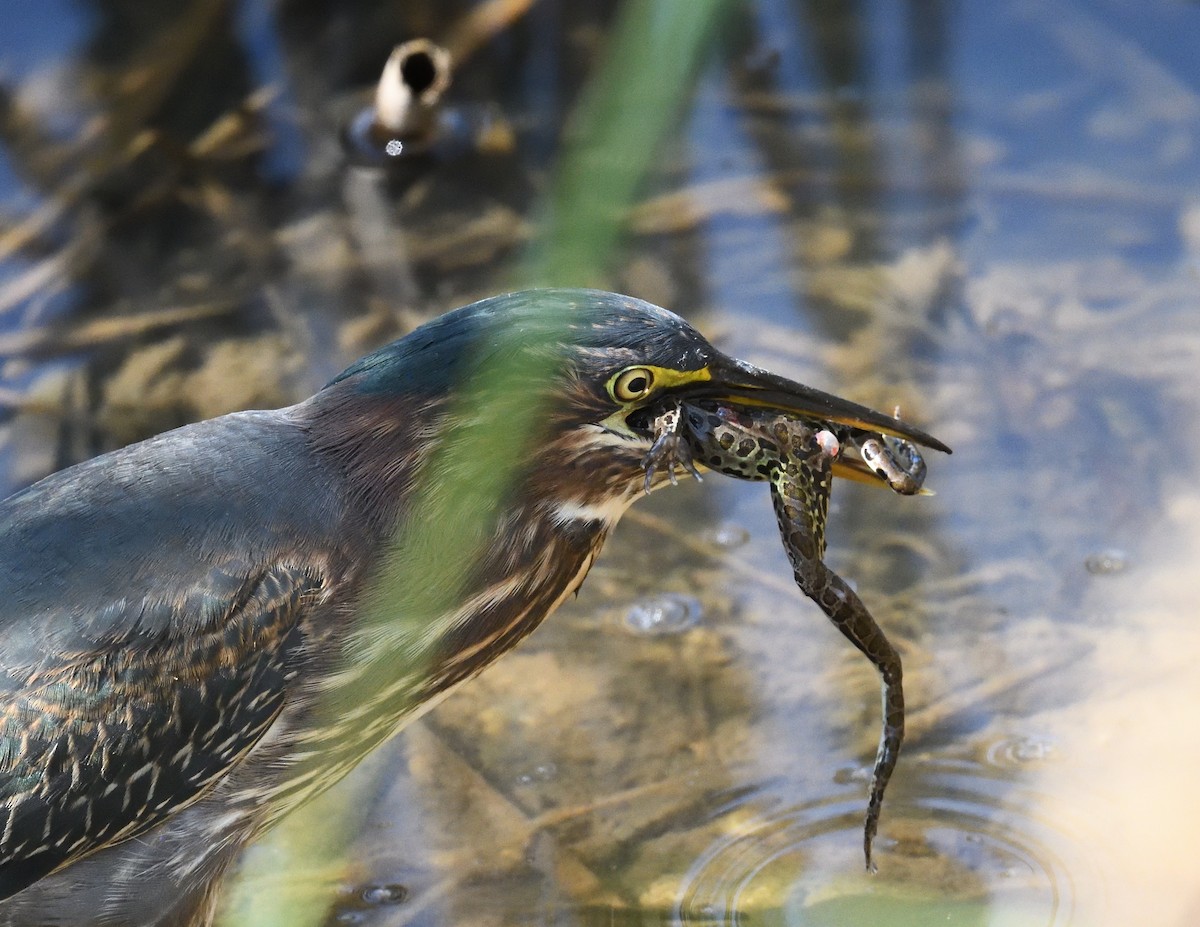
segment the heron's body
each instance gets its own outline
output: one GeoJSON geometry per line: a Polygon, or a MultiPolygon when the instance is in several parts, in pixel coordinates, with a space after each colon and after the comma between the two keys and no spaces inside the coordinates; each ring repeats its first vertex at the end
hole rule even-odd
{"type": "Polygon", "coordinates": [[[469,678],[535,628],[582,580],[608,531],[641,490],[649,433],[623,421],[650,400],[614,398],[615,372],[643,362],[691,381],[721,357],[678,317],[626,298],[580,290],[495,299],[448,315],[360,362],[311,399],[285,410],[240,413],[183,428],[56,474],[0,504],[0,892],[0,927],[67,925],[202,925],[212,918],[221,876],[249,840],[299,803],[333,783],[437,696],[469,678]],[[521,465],[474,531],[481,543],[462,575],[429,578],[445,595],[410,584],[399,601],[379,601],[380,576],[410,555],[401,540],[422,511],[420,494],[440,491],[428,467],[461,426],[452,398],[477,365],[523,341],[504,341],[512,329],[532,336],[529,363],[542,363],[547,331],[563,361],[541,372],[554,383],[521,465]],[[394,612],[397,631],[362,626],[361,615],[394,612]],[[443,602],[427,614],[412,602],[443,602]]]}
{"type": "MultiPolygon", "coordinates": [[[[302,767],[296,755],[313,750],[316,682],[326,677],[343,624],[335,612],[353,609],[391,519],[358,508],[335,458],[312,454],[304,406],[279,412],[242,413],[184,428],[53,477],[8,501],[0,528],[0,560],[8,583],[0,607],[0,635],[5,663],[55,670],[46,654],[87,654],[124,634],[159,667],[146,679],[128,681],[127,697],[145,696],[146,707],[127,732],[131,741],[147,737],[147,749],[130,751],[137,765],[165,765],[195,734],[172,726],[183,708],[163,714],[173,691],[194,692],[198,681],[172,665],[172,653],[191,664],[200,634],[214,635],[212,663],[219,663],[230,642],[215,639],[214,624],[229,625],[228,602],[248,592],[256,606],[273,593],[279,600],[278,617],[265,631],[262,649],[273,658],[229,674],[229,690],[258,687],[259,711],[244,711],[243,726],[271,723],[261,740],[239,739],[230,748],[248,751],[228,774],[209,786],[205,779],[230,765],[221,759],[176,767],[176,777],[150,771],[131,785],[129,801],[149,807],[208,787],[212,791],[146,834],[41,881],[0,905],[0,924],[77,924],[79,896],[108,899],[115,924],[181,923],[208,903],[214,878],[252,835],[316,789],[334,782],[406,719],[391,716],[374,730],[330,737],[321,764],[302,767]],[[270,529],[231,543],[230,520],[250,519],[270,529]],[[31,572],[68,582],[20,583],[31,572]],[[178,787],[174,779],[194,775],[198,788],[178,787]],[[205,596],[222,611],[203,616],[205,596]],[[118,608],[123,624],[100,623],[118,608]],[[304,494],[279,492],[279,487],[304,485],[304,494]],[[60,605],[65,591],[74,593],[71,609],[60,605]],[[187,447],[204,447],[203,456],[187,455],[187,447]],[[161,717],[157,725],[148,717],[156,705],[161,717]],[[31,616],[43,633],[30,635],[31,616]],[[342,539],[337,547],[311,540],[342,539]],[[128,589],[139,589],[139,599],[130,602],[128,589]]],[[[532,612],[524,623],[514,615],[496,616],[515,643],[574,586],[607,524],[599,520],[546,521],[529,542],[555,550],[564,566],[528,601],[509,600],[512,611],[532,612]]],[[[33,692],[26,679],[9,671],[5,695],[7,755],[20,755],[22,735],[37,712],[46,726],[77,726],[76,751],[84,761],[115,728],[100,734],[71,701],[33,692]]],[[[480,667],[480,662],[444,660],[407,698],[415,708],[480,667]]],[[[213,690],[211,712],[194,711],[196,725],[230,723],[233,714],[213,690]]],[[[99,828],[101,815],[127,801],[125,787],[95,802],[93,825],[99,828]]],[[[41,837],[15,830],[0,845],[41,837]]],[[[68,776],[74,758],[63,755],[61,775],[68,776]]],[[[504,581],[502,565],[486,581],[504,581]]],[[[394,500],[400,512],[406,501],[403,491],[394,500]]]]}

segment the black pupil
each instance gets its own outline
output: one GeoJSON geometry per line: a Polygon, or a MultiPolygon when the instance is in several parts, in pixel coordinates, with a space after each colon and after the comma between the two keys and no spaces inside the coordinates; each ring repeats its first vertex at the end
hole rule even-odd
{"type": "Polygon", "coordinates": [[[629,393],[640,393],[646,390],[647,384],[647,378],[643,375],[639,375],[629,379],[626,383],[626,388],[629,393]]]}

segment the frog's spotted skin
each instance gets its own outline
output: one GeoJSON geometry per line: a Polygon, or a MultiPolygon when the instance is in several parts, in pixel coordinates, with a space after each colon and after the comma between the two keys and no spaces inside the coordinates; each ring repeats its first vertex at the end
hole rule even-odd
{"type": "Polygon", "coordinates": [[[738,478],[771,482],[779,518],[803,520],[811,540],[805,542],[805,556],[818,559],[824,555],[824,529],[832,477],[831,462],[841,448],[836,439],[823,448],[817,434],[830,435],[820,422],[807,423],[776,414],[757,415],[721,405],[710,408],[696,404],[685,404],[681,411],[686,424],[686,436],[692,458],[712,469],[738,478]]]}
{"type": "MultiPolygon", "coordinates": [[[[655,422],[656,440],[646,463],[648,482],[656,467],[663,463],[672,471],[677,463],[691,469],[693,460],[719,472],[742,479],[769,481],[780,532],[799,588],[822,608],[834,625],[876,666],[882,678],[883,726],[877,752],[864,831],[864,850],[868,869],[873,870],[872,847],[886,786],[897,761],[904,731],[904,708],[901,659],[854,591],[824,564],[826,518],[832,479],[832,463],[842,448],[836,425],[714,403],[686,403],[662,413],[655,422]]],[[[899,492],[919,491],[925,468],[916,452],[884,445],[882,436],[870,436],[857,446],[878,447],[885,481],[899,492]]],[[[858,435],[843,434],[842,439],[859,439],[858,435]]]]}

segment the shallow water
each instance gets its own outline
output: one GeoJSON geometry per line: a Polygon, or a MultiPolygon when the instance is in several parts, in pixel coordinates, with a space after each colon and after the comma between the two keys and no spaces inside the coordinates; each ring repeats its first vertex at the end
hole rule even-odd
{"type": "MultiPolygon", "coordinates": [[[[883,810],[876,876],[862,873],[861,822],[880,719],[875,674],[793,587],[764,488],[711,476],[639,503],[615,534],[580,595],[530,639],[363,766],[316,814],[362,820],[330,865],[246,883],[243,907],[328,882],[336,888],[329,924],[1120,924],[1193,924],[1200,915],[1200,869],[1191,848],[1200,816],[1195,564],[1200,561],[1197,388],[1200,359],[1200,74],[1194,54],[1200,7],[1178,3],[862,4],[839,16],[818,4],[760,0],[726,10],[610,260],[559,282],[601,283],[680,310],[729,352],[858,401],[903,414],[955,447],[954,456],[929,455],[931,497],[905,498],[851,484],[834,488],[829,562],[853,584],[905,656],[910,733],[883,810]]],[[[439,311],[531,280],[567,122],[636,4],[504,4],[512,21],[490,35],[463,29],[468,4],[198,4],[152,17],[84,3],[6,12],[0,43],[0,378],[0,397],[12,411],[0,436],[0,480],[12,489],[60,466],[188,420],[305,396],[352,358],[439,311]],[[471,154],[389,178],[346,166],[336,135],[396,41],[422,33],[467,50],[450,99],[480,138],[471,154]]],[[[268,844],[250,855],[268,866],[282,851],[268,844]]]]}

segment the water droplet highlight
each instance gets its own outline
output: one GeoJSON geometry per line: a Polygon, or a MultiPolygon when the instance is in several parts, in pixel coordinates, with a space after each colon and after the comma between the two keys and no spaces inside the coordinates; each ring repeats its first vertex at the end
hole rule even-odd
{"type": "Polygon", "coordinates": [[[636,633],[654,636],[662,636],[682,633],[700,624],[703,609],[700,602],[693,597],[677,593],[666,593],[647,597],[634,604],[626,614],[626,627],[636,633]]]}
{"type": "Polygon", "coordinates": [[[750,540],[750,534],[744,527],[731,523],[724,523],[716,527],[707,533],[707,538],[711,543],[726,549],[733,549],[744,545],[750,540]]]}
{"type": "Polygon", "coordinates": [[[360,893],[360,897],[365,904],[375,907],[403,903],[409,895],[407,887],[400,884],[390,883],[386,884],[365,886],[360,893]]]}

